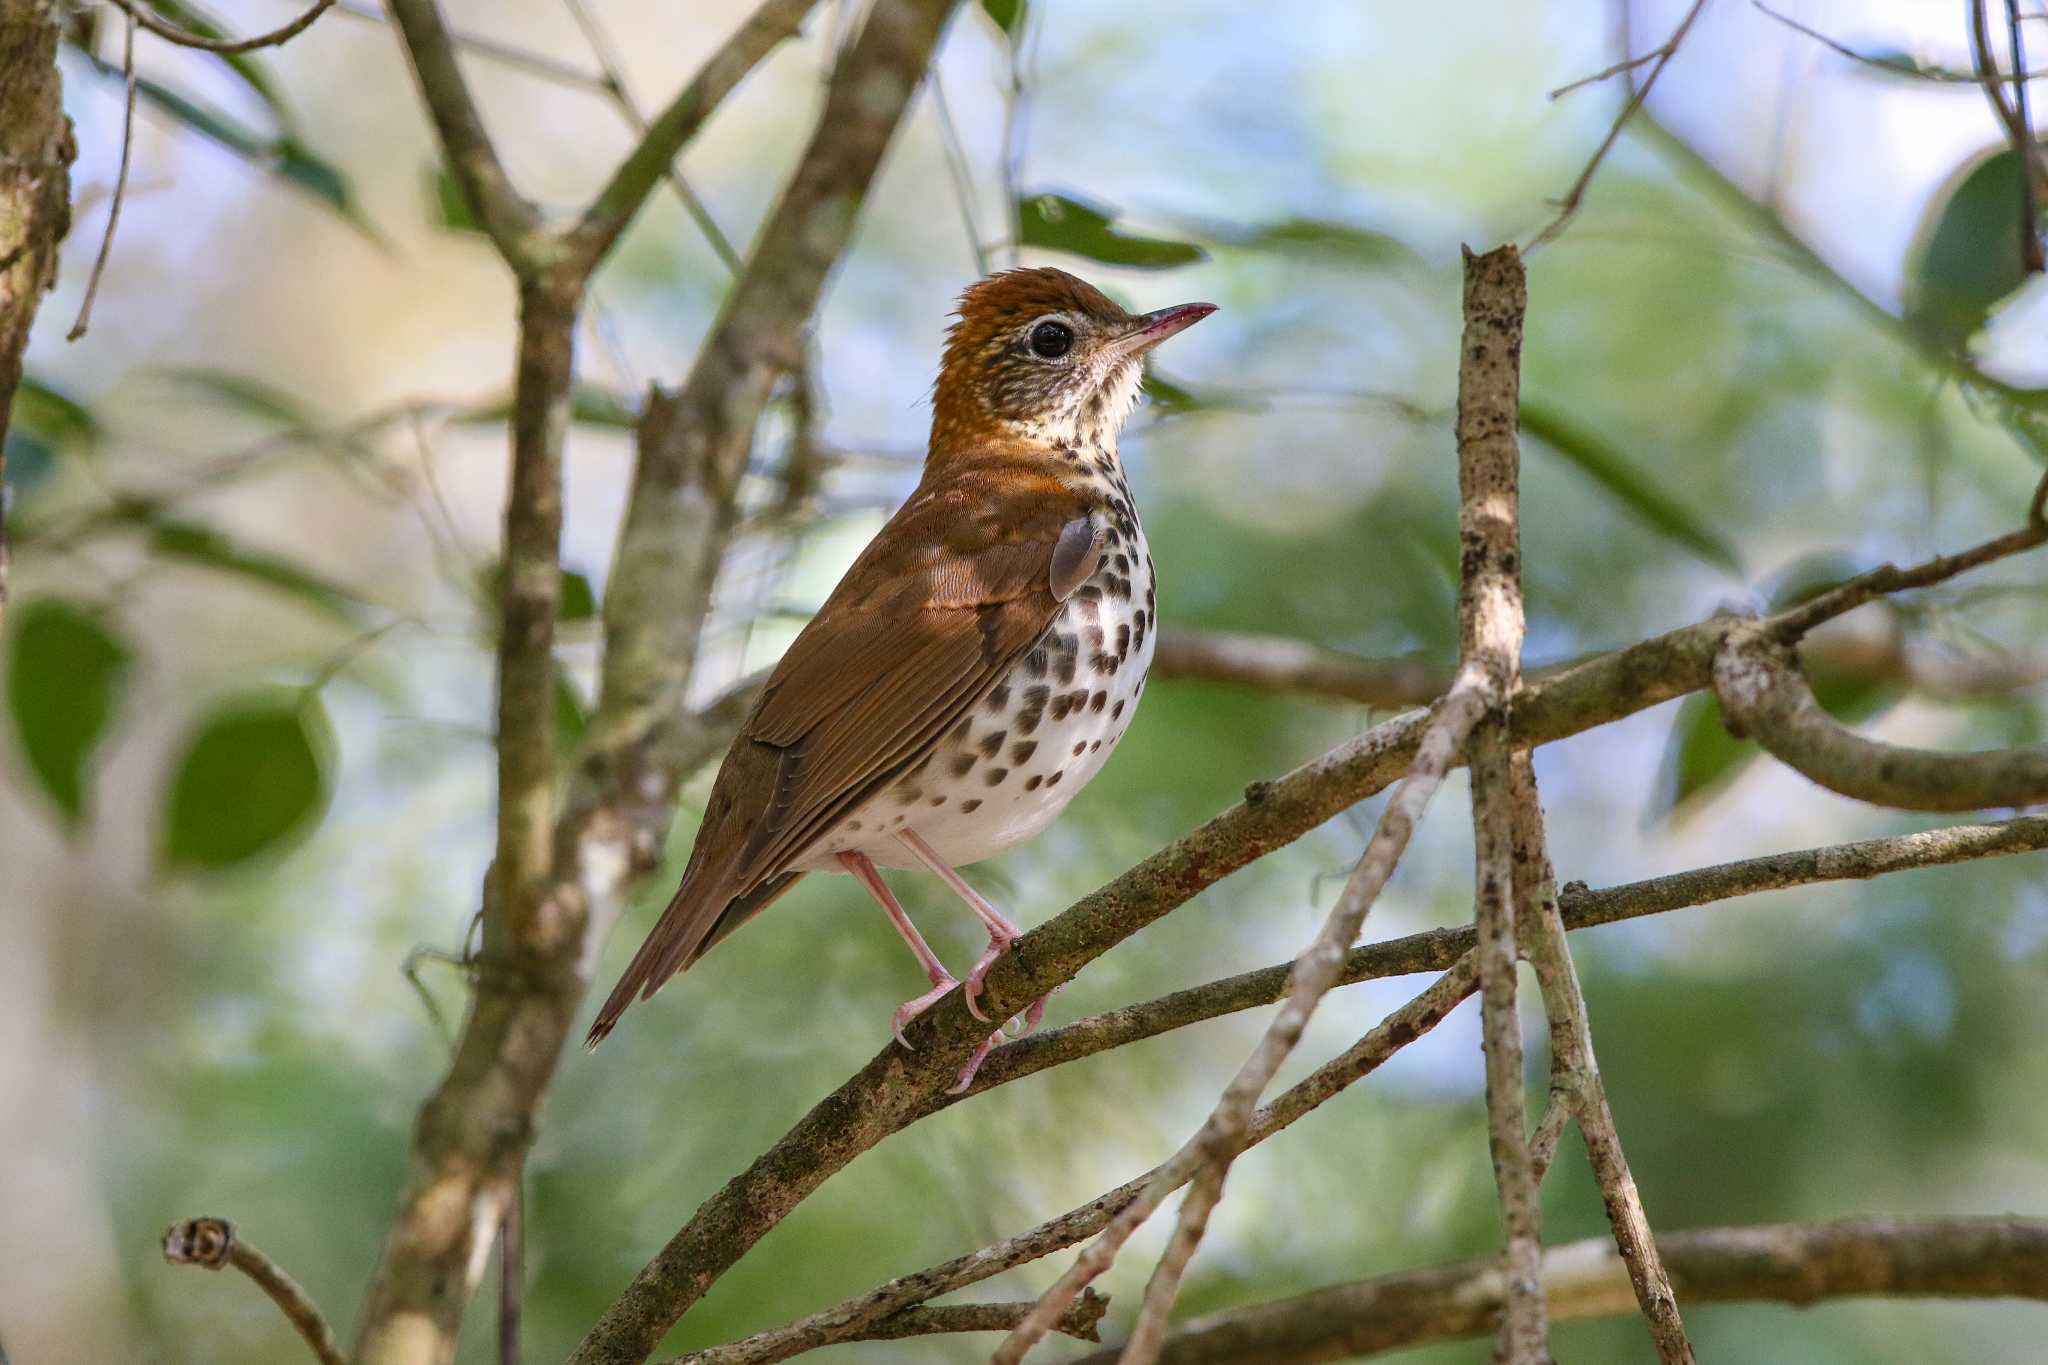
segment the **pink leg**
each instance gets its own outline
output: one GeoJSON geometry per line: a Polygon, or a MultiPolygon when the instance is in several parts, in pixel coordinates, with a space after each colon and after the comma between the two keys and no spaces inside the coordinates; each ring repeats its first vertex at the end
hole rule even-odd
{"type": "Polygon", "coordinates": [[[965,997],[968,1008],[977,1019],[988,1020],[977,1004],[986,974],[995,961],[1021,934],[1020,929],[977,892],[913,830],[905,829],[897,832],[898,838],[920,862],[933,872],[974,911],[987,927],[990,937],[988,946],[968,976],[965,997]]]}
{"type": "Polygon", "coordinates": [[[892,1030],[898,1042],[908,1050],[913,1050],[903,1034],[904,1027],[959,984],[934,954],[882,879],[869,858],[856,852],[842,852],[836,855],[839,862],[858,879],[888,916],[892,924],[913,952],[932,984],[930,991],[898,1007],[892,1018],[892,1030]]]}

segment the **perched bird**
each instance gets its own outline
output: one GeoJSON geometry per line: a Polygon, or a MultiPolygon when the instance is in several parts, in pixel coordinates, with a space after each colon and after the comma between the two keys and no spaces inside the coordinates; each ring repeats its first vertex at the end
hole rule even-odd
{"type": "MultiPolygon", "coordinates": [[[[597,1016],[588,1040],[594,1048],[637,996],[644,999],[812,871],[849,871],[880,905],[923,967],[932,987],[894,1012],[894,1034],[959,984],[929,948],[876,869],[929,869],[972,909],[989,931],[989,944],[966,978],[966,1005],[977,1017],[985,973],[1021,932],[956,871],[1041,832],[1107,760],[1130,722],[1153,654],[1157,620],[1152,563],[1118,456],[1118,433],[1138,398],[1144,354],[1215,310],[1193,302],[1134,317],[1086,282],[1053,268],[998,272],[962,294],[935,388],[929,447],[919,486],[866,548],[778,664],[720,768],[680,887],[597,1016]]],[[[964,1090],[999,1030],[960,1072],[964,1090]]],[[[1043,999],[1026,1014],[1035,1026],[1043,999]]]]}

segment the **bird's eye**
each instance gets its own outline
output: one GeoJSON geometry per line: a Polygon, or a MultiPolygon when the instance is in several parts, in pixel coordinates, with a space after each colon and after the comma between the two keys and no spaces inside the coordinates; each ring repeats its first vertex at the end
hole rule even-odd
{"type": "Polygon", "coordinates": [[[1045,359],[1056,359],[1066,354],[1071,349],[1074,338],[1072,330],[1064,324],[1053,321],[1043,321],[1035,326],[1030,336],[1030,347],[1035,354],[1045,359]]]}

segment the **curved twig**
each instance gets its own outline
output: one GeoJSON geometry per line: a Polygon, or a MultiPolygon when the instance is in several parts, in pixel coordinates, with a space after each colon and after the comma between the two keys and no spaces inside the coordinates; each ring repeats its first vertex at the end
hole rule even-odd
{"type": "Polygon", "coordinates": [[[236,40],[210,38],[179,27],[161,18],[139,0],[113,0],[130,19],[151,33],[177,45],[220,55],[234,55],[281,44],[298,35],[335,4],[337,0],[316,0],[296,18],[275,29],[249,38],[236,40]]]}
{"type": "Polygon", "coordinates": [[[322,1365],[344,1365],[344,1358],[337,1338],[310,1297],[285,1271],[261,1251],[236,1236],[234,1225],[224,1218],[202,1217],[170,1225],[162,1239],[162,1252],[167,1263],[217,1270],[230,1265],[244,1273],[273,1300],[322,1365]]]}
{"type": "Polygon", "coordinates": [[[1778,642],[1761,624],[1747,624],[1730,634],[1714,664],[1714,686],[1731,731],[1757,740],[1771,754],[1820,785],[1843,795],[1897,809],[1950,811],[2026,806],[2048,801],[2048,747],[1961,754],[1939,753],[1867,739],[1840,725],[1817,702],[1790,648],[1778,642]]]}

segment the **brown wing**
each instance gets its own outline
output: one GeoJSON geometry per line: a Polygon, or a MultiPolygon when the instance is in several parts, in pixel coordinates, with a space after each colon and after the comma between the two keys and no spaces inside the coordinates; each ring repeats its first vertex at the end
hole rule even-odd
{"type": "Polygon", "coordinates": [[[1074,577],[1077,540],[1088,536],[1089,504],[1052,475],[1026,467],[984,466],[928,479],[869,545],[779,663],[721,768],[681,887],[598,1016],[591,1042],[601,1038],[636,995],[643,999],[796,879],[789,867],[850,810],[926,758],[944,736],[1045,633],[1064,598],[1087,576],[1074,577]],[[1054,595],[1055,558],[1062,591],[1054,595]]]}

